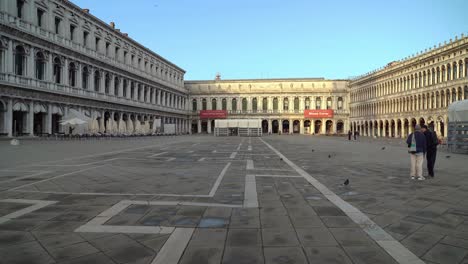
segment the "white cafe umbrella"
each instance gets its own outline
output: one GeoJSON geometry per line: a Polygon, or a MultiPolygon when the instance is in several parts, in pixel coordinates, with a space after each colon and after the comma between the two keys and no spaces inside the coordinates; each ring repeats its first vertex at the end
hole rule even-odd
{"type": "Polygon", "coordinates": [[[72,119],[68,119],[60,122],[61,125],[80,125],[88,123],[87,121],[77,118],[70,118],[72,119]]]}

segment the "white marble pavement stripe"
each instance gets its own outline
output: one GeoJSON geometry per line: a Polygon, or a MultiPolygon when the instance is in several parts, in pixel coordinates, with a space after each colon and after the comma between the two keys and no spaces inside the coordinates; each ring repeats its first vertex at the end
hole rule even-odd
{"type": "Polygon", "coordinates": [[[16,177],[9,179],[1,181],[0,182],[0,183],[4,183],[11,182],[23,179],[39,176],[43,174],[49,173],[53,171],[39,171],[39,172],[28,175],[16,177]]]}
{"type": "Polygon", "coordinates": [[[232,152],[230,156],[230,159],[234,159],[236,157],[237,153],[238,152],[232,152]]]}
{"type": "Polygon", "coordinates": [[[258,206],[258,200],[257,195],[256,184],[255,175],[253,175],[247,174],[246,177],[245,182],[244,203],[244,207],[247,208],[257,208],[258,206]]]}
{"type": "Polygon", "coordinates": [[[423,264],[425,263],[409,250],[387,233],[380,227],[371,220],[362,212],[350,204],[343,200],[321,183],[288,159],[281,153],[261,138],[259,139],[280,157],[290,166],[294,169],[310,183],[330,200],[334,204],[342,210],[356,223],[375,241],[390,255],[399,263],[404,264],[423,264]]]}
{"type": "Polygon", "coordinates": [[[24,208],[9,214],[1,217],[0,220],[0,224],[10,220],[13,219],[42,208],[49,205],[57,203],[57,201],[36,200],[18,199],[3,199],[5,200],[0,200],[0,202],[13,203],[19,203],[32,204],[31,206],[24,208]]]}
{"type": "Polygon", "coordinates": [[[209,197],[213,197],[215,194],[224,176],[228,169],[231,164],[230,162],[226,164],[226,165],[221,172],[213,186],[209,194],[209,197]]]}
{"type": "Polygon", "coordinates": [[[178,263],[190,240],[194,231],[194,228],[176,228],[151,263],[152,264],[176,264],[178,263]]]}

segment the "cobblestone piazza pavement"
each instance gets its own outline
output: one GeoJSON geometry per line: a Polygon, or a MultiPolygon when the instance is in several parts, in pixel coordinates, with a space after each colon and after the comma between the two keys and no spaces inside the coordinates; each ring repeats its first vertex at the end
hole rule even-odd
{"type": "Polygon", "coordinates": [[[194,136],[145,138],[144,139],[81,141],[24,141],[18,146],[11,146],[5,141],[0,144],[0,263],[62,263],[108,264],[113,263],[181,264],[322,263],[451,263],[468,263],[468,156],[439,152],[435,179],[420,182],[409,180],[409,158],[405,147],[398,141],[361,139],[355,142],[339,137],[288,136],[268,136],[257,138],[194,136]],[[342,184],[347,178],[351,183],[346,186],[342,184]]]}

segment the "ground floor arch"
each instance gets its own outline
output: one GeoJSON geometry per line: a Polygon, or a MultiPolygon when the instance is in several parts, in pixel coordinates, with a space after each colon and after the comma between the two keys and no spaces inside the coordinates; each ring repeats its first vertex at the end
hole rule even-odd
{"type": "Polygon", "coordinates": [[[263,134],[267,134],[268,132],[269,127],[268,126],[268,120],[262,120],[261,126],[262,128],[262,132],[263,134]]]}
{"type": "Polygon", "coordinates": [[[289,132],[289,124],[290,124],[289,120],[283,120],[282,123],[282,133],[284,134],[288,134],[289,132]]]}
{"type": "Polygon", "coordinates": [[[277,134],[279,131],[279,121],[277,120],[273,120],[272,123],[272,133],[277,134]]]}

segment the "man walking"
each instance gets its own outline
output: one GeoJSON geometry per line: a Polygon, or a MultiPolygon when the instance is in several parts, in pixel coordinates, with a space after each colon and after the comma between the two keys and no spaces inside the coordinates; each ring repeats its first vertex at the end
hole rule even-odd
{"type": "Polygon", "coordinates": [[[352,135],[352,134],[351,130],[349,130],[348,135],[348,139],[350,142],[352,135]]]}
{"type": "Polygon", "coordinates": [[[407,139],[406,142],[408,146],[411,160],[411,165],[410,174],[412,181],[417,177],[418,180],[425,180],[422,174],[422,167],[424,158],[427,148],[425,135],[421,131],[421,126],[416,124],[415,128],[415,132],[410,134],[407,139]]]}
{"type": "Polygon", "coordinates": [[[434,168],[436,157],[437,152],[438,138],[436,132],[431,129],[429,129],[426,125],[422,125],[422,132],[424,133],[426,140],[427,151],[426,156],[427,162],[428,176],[431,178],[435,177],[434,176],[434,168]]]}

